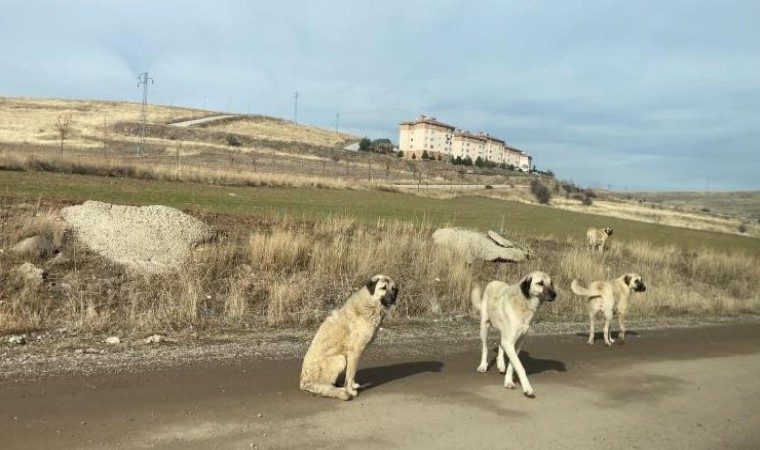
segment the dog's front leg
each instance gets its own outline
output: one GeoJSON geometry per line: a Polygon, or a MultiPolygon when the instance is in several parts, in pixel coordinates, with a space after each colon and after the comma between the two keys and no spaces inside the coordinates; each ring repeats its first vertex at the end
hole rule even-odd
{"type": "Polygon", "coordinates": [[[506,340],[502,340],[501,345],[504,349],[509,360],[509,366],[507,369],[507,374],[505,377],[505,387],[509,387],[507,382],[512,382],[511,377],[512,374],[509,368],[513,368],[517,373],[519,379],[524,393],[527,397],[533,398],[535,395],[532,387],[529,382],[524,368],[520,361],[516,350],[513,343],[506,340]]]}
{"type": "Polygon", "coordinates": [[[346,369],[344,389],[352,396],[354,397],[358,395],[358,391],[357,390],[358,386],[355,381],[355,377],[358,363],[359,356],[360,355],[356,352],[349,351],[346,356],[346,363],[347,361],[346,369]]]}
{"type": "Polygon", "coordinates": [[[619,335],[619,344],[624,344],[625,342],[625,335],[626,331],[625,324],[624,318],[625,320],[625,313],[619,311],[618,314],[618,322],[620,330],[619,335]]]}

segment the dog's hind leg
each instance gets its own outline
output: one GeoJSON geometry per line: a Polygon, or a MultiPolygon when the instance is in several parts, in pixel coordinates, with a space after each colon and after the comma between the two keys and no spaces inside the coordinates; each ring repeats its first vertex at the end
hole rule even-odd
{"type": "Polygon", "coordinates": [[[603,332],[605,345],[610,347],[614,341],[610,337],[609,331],[613,312],[610,310],[605,310],[604,312],[605,320],[603,332]]]}
{"type": "Polygon", "coordinates": [[[482,344],[481,360],[480,364],[477,369],[477,371],[483,373],[488,370],[488,364],[487,360],[488,354],[487,341],[489,324],[483,312],[482,314],[480,332],[480,336],[482,344]]]}
{"type": "Polygon", "coordinates": [[[342,355],[338,355],[327,358],[320,362],[318,367],[313,367],[312,370],[306,371],[302,377],[300,385],[301,389],[323,397],[334,398],[344,400],[349,400],[353,397],[347,390],[335,386],[336,380],[346,368],[346,358],[342,355]]]}
{"type": "Polygon", "coordinates": [[[594,345],[595,331],[595,323],[596,311],[594,310],[590,310],[589,313],[589,320],[590,324],[589,335],[587,343],[589,345],[594,345]]]}
{"type": "Polygon", "coordinates": [[[497,366],[498,370],[501,374],[505,374],[506,370],[507,370],[507,366],[505,363],[505,353],[502,347],[499,344],[498,348],[497,361],[497,366]]]}

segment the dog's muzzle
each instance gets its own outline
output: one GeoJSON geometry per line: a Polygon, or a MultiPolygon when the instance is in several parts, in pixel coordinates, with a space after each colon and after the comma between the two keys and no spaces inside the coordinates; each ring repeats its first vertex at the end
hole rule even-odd
{"type": "Polygon", "coordinates": [[[637,282],[634,290],[637,292],[644,292],[646,291],[646,287],[643,283],[639,282],[637,282]]]}
{"type": "Polygon", "coordinates": [[[545,288],[541,294],[542,300],[550,302],[554,301],[556,298],[556,291],[553,289],[549,288],[545,288]]]}
{"type": "Polygon", "coordinates": [[[386,307],[391,307],[389,306],[395,305],[396,301],[397,293],[397,289],[393,288],[395,289],[390,290],[385,296],[381,298],[381,304],[386,307]]]}

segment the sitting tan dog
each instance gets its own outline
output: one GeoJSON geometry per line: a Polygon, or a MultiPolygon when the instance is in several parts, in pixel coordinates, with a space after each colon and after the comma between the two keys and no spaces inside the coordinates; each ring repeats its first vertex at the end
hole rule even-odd
{"type": "Polygon", "coordinates": [[[599,312],[603,312],[605,317],[604,332],[604,341],[606,346],[611,346],[614,341],[610,338],[609,330],[613,312],[617,311],[618,321],[620,328],[619,341],[624,344],[625,334],[625,317],[629,297],[632,292],[643,292],[647,290],[640,275],[631,272],[611,281],[596,281],[591,283],[588,288],[584,288],[576,279],[571,281],[571,290],[577,295],[587,297],[587,305],[590,322],[588,344],[593,346],[595,331],[595,317],[599,312]]]}
{"type": "Polygon", "coordinates": [[[524,338],[528,332],[534,316],[539,306],[546,301],[554,301],[556,295],[551,278],[544,272],[537,271],[529,274],[516,284],[512,285],[499,281],[491,281],[486,287],[481,296],[481,289],[476,284],[471,294],[471,300],[474,307],[480,312],[481,318],[480,335],[482,344],[481,362],[476,371],[485,373],[488,369],[487,357],[488,353],[487,341],[489,325],[499,330],[501,335],[498,349],[497,366],[501,374],[506,372],[504,386],[509,389],[515,389],[513,375],[516,370],[525,397],[534,397],[534,391],[528,380],[526,372],[518,357],[524,338]],[[505,352],[509,362],[505,368],[505,352]]]}
{"type": "Polygon", "coordinates": [[[300,389],[317,395],[344,400],[349,400],[358,395],[359,384],[354,380],[359,360],[366,348],[372,341],[387,309],[396,303],[397,289],[393,280],[383,275],[375,275],[360,289],[354,292],[340,309],[332,312],[320,326],[304,358],[300,380],[300,389]],[[342,388],[336,386],[337,379],[345,372],[345,382],[342,388]]]}
{"type": "Polygon", "coordinates": [[[587,231],[587,240],[590,251],[596,250],[600,252],[604,251],[605,244],[608,237],[612,235],[613,231],[610,227],[603,228],[605,229],[589,228],[587,231]]]}

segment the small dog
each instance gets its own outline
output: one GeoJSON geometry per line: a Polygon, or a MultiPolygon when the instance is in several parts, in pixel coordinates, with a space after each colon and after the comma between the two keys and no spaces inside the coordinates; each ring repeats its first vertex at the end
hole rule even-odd
{"type": "Polygon", "coordinates": [[[603,228],[605,229],[589,228],[587,231],[587,240],[590,251],[598,250],[599,252],[603,252],[606,240],[612,235],[613,229],[609,227],[603,228]]]}
{"type": "Polygon", "coordinates": [[[471,296],[473,306],[480,312],[481,318],[480,335],[482,343],[482,353],[481,362],[477,369],[478,372],[486,372],[488,368],[487,359],[488,355],[487,340],[489,325],[499,330],[501,334],[496,365],[501,373],[506,373],[504,386],[509,389],[514,389],[513,371],[517,372],[524,394],[529,397],[534,397],[534,391],[527,378],[525,370],[518,357],[525,336],[528,331],[537,308],[545,301],[555,301],[556,295],[551,279],[546,273],[535,271],[524,277],[519,283],[512,285],[499,281],[491,281],[486,287],[482,294],[479,286],[474,287],[471,296]],[[505,368],[505,352],[509,360],[509,365],[505,368]]]}
{"type": "Polygon", "coordinates": [[[626,329],[624,321],[629,297],[632,292],[646,292],[646,287],[640,275],[633,273],[629,273],[611,281],[596,281],[591,283],[588,288],[584,288],[576,279],[571,282],[571,290],[577,295],[587,297],[590,328],[588,344],[593,346],[595,331],[595,318],[598,312],[603,312],[605,317],[604,332],[604,341],[606,346],[611,346],[614,341],[609,337],[609,329],[614,310],[616,311],[620,328],[619,340],[622,345],[624,342],[626,329]]]}
{"type": "Polygon", "coordinates": [[[325,397],[349,400],[358,395],[359,384],[354,380],[359,360],[366,348],[372,341],[387,309],[395,304],[398,291],[393,280],[383,275],[375,275],[363,287],[356,291],[348,298],[343,307],[331,313],[320,326],[304,358],[300,380],[300,389],[325,397]],[[345,382],[342,388],[336,386],[337,379],[345,372],[345,382]]]}

